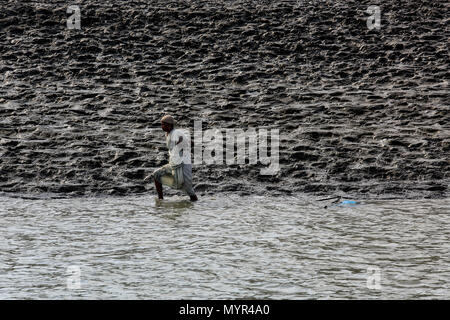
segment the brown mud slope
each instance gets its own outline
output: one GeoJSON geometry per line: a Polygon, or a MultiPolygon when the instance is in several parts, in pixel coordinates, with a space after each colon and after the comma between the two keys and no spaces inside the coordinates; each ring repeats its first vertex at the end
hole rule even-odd
{"type": "Polygon", "coordinates": [[[204,128],[278,128],[280,132],[280,171],[274,176],[260,176],[261,165],[198,165],[194,167],[194,183],[199,194],[219,192],[287,194],[295,192],[310,192],[323,195],[364,195],[368,197],[439,197],[448,195],[450,178],[449,63],[449,5],[444,1],[380,1],[381,29],[368,30],[366,9],[377,1],[164,1],[71,1],[81,8],[81,30],[67,29],[67,1],[36,2],[0,0],[0,192],[83,195],[154,193],[153,186],[143,182],[143,177],[168,160],[162,133],[149,130],[159,126],[158,121],[164,113],[172,113],[184,127],[193,129],[194,120],[202,120],[204,128]]]}

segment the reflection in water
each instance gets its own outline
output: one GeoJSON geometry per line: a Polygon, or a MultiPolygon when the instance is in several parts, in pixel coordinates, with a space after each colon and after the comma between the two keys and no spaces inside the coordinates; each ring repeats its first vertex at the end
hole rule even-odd
{"type": "Polygon", "coordinates": [[[34,200],[0,197],[1,299],[21,298],[42,299],[80,298],[87,299],[224,299],[230,298],[285,299],[336,299],[389,298],[408,299],[450,298],[449,215],[449,199],[431,200],[415,200],[363,201],[356,205],[330,205],[305,197],[242,197],[231,195],[217,195],[192,203],[183,197],[170,197],[160,202],[151,197],[34,200]],[[69,272],[78,268],[80,289],[72,289],[76,274],[69,272]]]}
{"type": "Polygon", "coordinates": [[[166,198],[162,200],[157,198],[155,198],[155,207],[157,208],[178,209],[186,209],[191,208],[193,207],[193,203],[189,200],[183,199],[181,200],[177,198],[176,199],[170,198],[166,198]]]}

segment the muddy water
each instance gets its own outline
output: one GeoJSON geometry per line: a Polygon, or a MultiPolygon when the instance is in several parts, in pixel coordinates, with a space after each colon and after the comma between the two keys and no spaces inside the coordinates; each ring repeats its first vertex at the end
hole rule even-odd
{"type": "Polygon", "coordinates": [[[240,197],[226,194],[219,196],[205,196],[195,205],[175,196],[158,204],[152,196],[26,200],[0,196],[0,299],[182,299],[244,298],[273,299],[337,299],[380,298],[413,299],[450,298],[450,261],[449,252],[450,232],[450,199],[426,200],[366,200],[357,205],[335,205],[309,197],[240,197]]]}

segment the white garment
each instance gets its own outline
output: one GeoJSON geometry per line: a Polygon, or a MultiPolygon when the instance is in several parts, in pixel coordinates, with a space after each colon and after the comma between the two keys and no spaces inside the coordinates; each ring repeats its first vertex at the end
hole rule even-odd
{"type": "Polygon", "coordinates": [[[177,166],[183,163],[186,164],[191,164],[190,144],[190,140],[182,130],[178,129],[173,129],[170,133],[166,134],[166,144],[169,151],[169,164],[172,166],[177,166]],[[183,141],[179,143],[178,142],[181,136],[183,141]]]}

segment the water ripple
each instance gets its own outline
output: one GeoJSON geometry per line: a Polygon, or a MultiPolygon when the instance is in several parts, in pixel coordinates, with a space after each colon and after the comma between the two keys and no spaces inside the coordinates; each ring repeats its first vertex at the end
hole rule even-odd
{"type": "Polygon", "coordinates": [[[143,197],[30,200],[2,197],[0,201],[0,243],[1,299],[225,299],[229,298],[258,299],[450,299],[449,215],[450,209],[449,199],[431,200],[367,201],[357,206],[324,208],[323,204],[302,196],[294,197],[227,196],[205,197],[193,204],[176,196],[159,204],[151,197],[143,197]],[[80,289],[68,288],[68,266],[80,267],[80,289]],[[368,267],[379,271],[380,289],[368,288],[368,267]]]}

